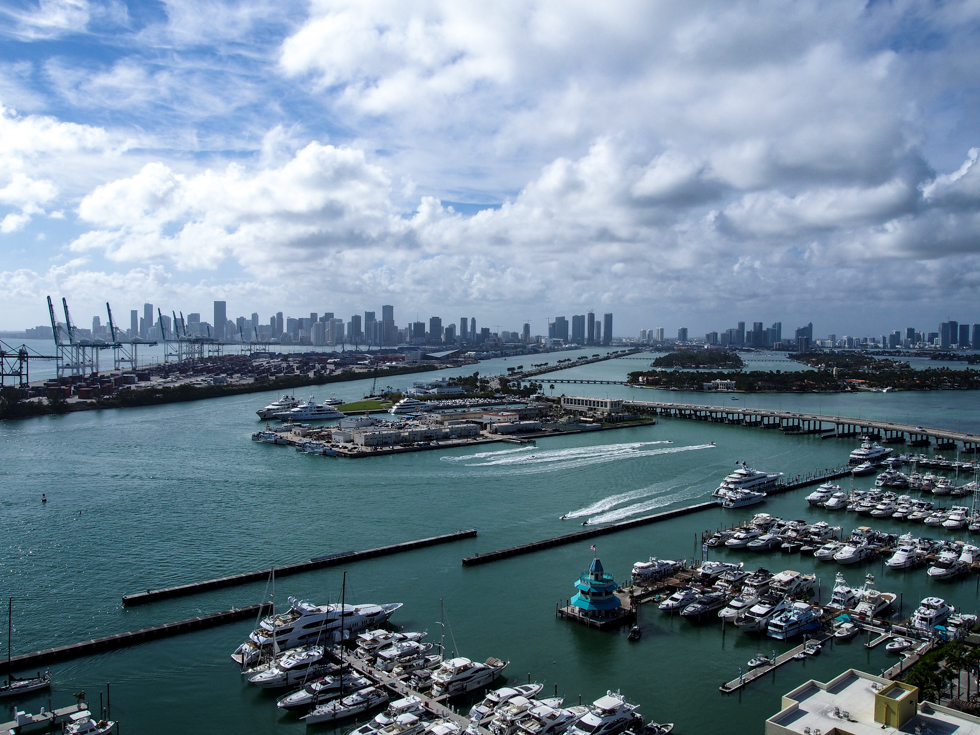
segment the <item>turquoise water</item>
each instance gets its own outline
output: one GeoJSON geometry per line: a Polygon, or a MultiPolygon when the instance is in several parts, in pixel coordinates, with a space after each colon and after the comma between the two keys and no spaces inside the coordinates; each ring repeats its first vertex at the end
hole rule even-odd
{"type": "MultiPolygon", "coordinates": [[[[452,647],[472,658],[500,657],[512,661],[505,673],[510,681],[540,680],[572,702],[619,688],[650,718],[676,721],[678,733],[760,732],[763,720],[778,709],[781,694],[811,677],[826,680],[850,665],[876,672],[893,661],[883,650],[866,651],[857,638],[804,663],[791,663],[737,696],[723,697],[716,688],[757,652],[788,647],[711,625],[696,627],[645,605],[639,615],[644,634],[640,643],[554,619],[555,604],[571,595],[573,582],[592,557],[586,542],[478,567],[462,568],[461,557],[578,530],[580,519],[626,517],[704,500],[737,460],[791,474],[842,464],[855,442],[669,419],[655,426],[541,440],[534,449],[494,446],[350,461],[319,458],[249,440],[259,424],[253,412],[275,396],[258,394],[176,405],[51,417],[0,424],[0,513],[5,527],[0,547],[0,595],[15,597],[15,654],[254,603],[266,593],[264,582],[126,610],[119,603],[123,594],[473,527],[480,532],[476,539],[349,566],[347,600],[406,603],[393,622],[437,634],[442,598],[452,647]]],[[[177,731],[296,734],[305,730],[293,717],[279,718],[273,696],[244,685],[228,656],[252,626],[245,622],[53,666],[55,707],[72,701],[70,693],[112,684],[113,712],[128,733],[173,733],[175,718],[189,718],[177,731]]],[[[980,431],[980,396],[974,393],[899,393],[844,396],[754,396],[743,398],[777,407],[879,417],[980,431]]],[[[641,558],[700,556],[699,532],[750,516],[750,512],[718,509],[597,539],[599,557],[618,580],[641,558]]],[[[980,610],[975,579],[941,586],[919,570],[902,574],[874,565],[844,572],[853,584],[874,570],[881,589],[903,593],[905,614],[925,594],[938,594],[969,610],[980,610]]],[[[291,594],[320,602],[340,600],[342,568],[284,578],[277,583],[277,600],[291,594]]],[[[818,572],[825,600],[838,567],[806,558],[718,551],[711,558],[741,559],[749,565],[818,572]]],[[[760,510],[795,518],[826,518],[849,529],[859,524],[853,515],[810,510],[801,491],[769,500],[760,510]]],[[[585,385],[562,387],[567,393],[703,401],[704,395],[585,385]]],[[[616,360],[577,370],[622,379],[635,362],[616,360]]],[[[370,380],[331,386],[329,392],[348,399],[363,396],[370,380]]],[[[874,522],[879,529],[901,530],[901,523],[874,522]]],[[[966,538],[966,534],[929,529],[931,534],[966,538]]],[[[46,697],[21,703],[35,712],[46,697]]],[[[391,379],[409,386],[418,375],[391,379]]],[[[489,374],[495,365],[471,367],[489,374]]]]}

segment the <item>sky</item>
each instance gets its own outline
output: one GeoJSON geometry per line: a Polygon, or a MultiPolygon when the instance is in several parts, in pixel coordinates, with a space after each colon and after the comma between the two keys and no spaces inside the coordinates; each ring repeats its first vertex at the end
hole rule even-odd
{"type": "Polygon", "coordinates": [[[81,327],[109,301],[122,315],[146,302],[208,318],[213,299],[227,300],[229,317],[334,311],[339,317],[394,304],[396,321],[476,316],[479,325],[517,330],[526,319],[541,334],[555,315],[614,312],[617,336],[633,336],[642,328],[722,330],[740,321],[782,321],[784,333],[812,320],[815,334],[878,334],[911,325],[932,332],[940,320],[980,321],[980,3],[975,0],[661,2],[534,0],[524,2],[216,0],[6,0],[0,7],[0,330],[48,323],[45,296],[66,297],[81,327]]]}

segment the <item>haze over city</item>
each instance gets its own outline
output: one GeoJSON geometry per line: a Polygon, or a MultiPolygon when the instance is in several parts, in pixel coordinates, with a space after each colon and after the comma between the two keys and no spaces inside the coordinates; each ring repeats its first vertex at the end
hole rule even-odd
{"type": "Polygon", "coordinates": [[[10,1],[0,14],[0,330],[47,324],[45,295],[66,296],[78,315],[102,314],[107,299],[123,314],[145,302],[207,315],[214,300],[227,300],[230,313],[356,314],[392,303],[407,318],[476,316],[483,325],[544,334],[553,316],[615,312],[617,334],[684,326],[696,335],[757,320],[796,328],[813,321],[817,334],[883,335],[910,326],[929,332],[951,318],[974,324],[980,260],[977,8],[967,3],[747,2],[734,4],[668,3],[474,5],[372,2],[101,3],[84,0],[10,1]]]}

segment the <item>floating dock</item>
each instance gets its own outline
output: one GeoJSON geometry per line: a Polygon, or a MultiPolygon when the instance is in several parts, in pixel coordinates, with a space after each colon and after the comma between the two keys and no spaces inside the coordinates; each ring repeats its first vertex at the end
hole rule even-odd
{"type": "MultiPolygon", "coordinates": [[[[376,558],[465,539],[477,537],[477,532],[474,528],[452,533],[365,550],[344,552],[315,558],[307,561],[274,568],[276,576],[286,576],[364,560],[376,558]]],[[[265,569],[210,580],[154,590],[123,596],[122,601],[125,606],[134,606],[160,600],[191,595],[210,590],[234,586],[268,579],[273,569],[265,569]]]]}
{"type": "MultiPolygon", "coordinates": [[[[783,665],[794,660],[794,656],[804,651],[805,644],[800,644],[794,648],[776,657],[775,662],[754,668],[734,679],[720,686],[719,690],[723,693],[730,693],[743,688],[753,681],[773,671],[783,665]]],[[[807,643],[815,641],[822,644],[832,636],[822,632],[819,636],[808,638],[807,643]]]]}
{"type": "Polygon", "coordinates": [[[23,670],[31,670],[53,663],[117,649],[144,642],[178,635],[255,617],[272,609],[268,602],[198,617],[138,630],[16,656],[11,659],[9,668],[6,660],[0,660],[0,673],[23,670]]]}
{"type": "Polygon", "coordinates": [[[0,724],[0,733],[6,733],[10,732],[19,733],[25,728],[36,729],[48,729],[68,719],[72,715],[82,711],[88,710],[88,705],[83,702],[77,704],[52,710],[41,710],[38,715],[25,714],[12,721],[0,724]]]}

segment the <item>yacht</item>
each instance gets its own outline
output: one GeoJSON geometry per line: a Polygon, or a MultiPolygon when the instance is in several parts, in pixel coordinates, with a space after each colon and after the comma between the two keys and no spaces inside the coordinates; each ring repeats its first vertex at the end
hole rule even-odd
{"type": "Polygon", "coordinates": [[[782,543],[782,539],[775,533],[769,532],[758,537],[747,544],[746,548],[751,551],[762,552],[779,548],[782,543]]]}
{"type": "Polygon", "coordinates": [[[655,580],[668,576],[680,568],[681,562],[670,560],[661,560],[651,556],[647,562],[638,562],[634,564],[631,573],[634,583],[655,580]]]}
{"type": "Polygon", "coordinates": [[[969,508],[960,506],[956,506],[951,509],[947,518],[942,524],[944,528],[956,530],[964,528],[968,525],[969,508]]]}
{"type": "Polygon", "coordinates": [[[388,694],[382,689],[373,686],[358,691],[341,699],[336,699],[323,705],[318,706],[300,719],[308,725],[348,718],[385,704],[390,700],[388,694]]]}
{"type": "Polygon", "coordinates": [[[815,575],[805,575],[793,570],[786,570],[774,576],[770,582],[770,592],[784,597],[797,597],[808,593],[812,590],[815,580],[815,575]]]}
{"type": "Polygon", "coordinates": [[[378,652],[374,662],[374,667],[385,672],[391,672],[398,666],[406,662],[418,659],[423,659],[426,653],[433,648],[432,643],[422,643],[410,640],[403,640],[394,643],[378,652]]]}
{"type": "Polygon", "coordinates": [[[370,658],[384,648],[396,642],[409,640],[414,641],[421,641],[427,634],[423,632],[394,632],[382,629],[376,629],[357,634],[354,655],[358,658],[365,659],[370,658]]]}
{"type": "Polygon", "coordinates": [[[762,531],[751,526],[740,530],[733,536],[725,542],[725,547],[736,549],[747,547],[748,543],[762,535],[762,531]]]}
{"type": "Polygon", "coordinates": [[[814,556],[815,559],[823,561],[832,561],[836,553],[842,549],[844,545],[842,542],[836,541],[829,541],[815,551],[814,556]]]}
{"type": "Polygon", "coordinates": [[[487,728],[493,735],[513,735],[518,731],[519,722],[537,703],[532,699],[522,696],[516,696],[497,706],[487,728]]]}
{"type": "Polygon", "coordinates": [[[567,732],[571,735],[616,735],[625,731],[633,724],[637,717],[635,713],[637,706],[628,703],[622,695],[617,692],[610,691],[604,696],[599,698],[588,707],[589,712],[572,726],[567,732]]]}
{"type": "Polygon", "coordinates": [[[666,599],[659,603],[659,609],[665,611],[670,611],[682,609],[686,607],[701,596],[693,587],[683,587],[676,591],[666,599]]]}
{"type": "MultiPolygon", "coordinates": [[[[426,729],[429,723],[422,719],[423,715],[412,713],[407,713],[396,716],[396,718],[376,731],[376,735],[418,735],[426,729]]],[[[462,730],[461,726],[457,725],[457,733],[462,730]]]]}
{"type": "Polygon", "coordinates": [[[813,492],[805,497],[810,506],[822,507],[830,498],[834,492],[840,490],[840,487],[828,482],[821,485],[813,492]]]}
{"type": "Polygon", "coordinates": [[[892,501],[883,501],[876,506],[872,511],[870,515],[875,518],[884,518],[891,517],[898,505],[892,501]]]}
{"type": "Polygon", "coordinates": [[[303,421],[308,421],[312,420],[316,421],[329,420],[344,418],[345,414],[339,411],[328,403],[317,404],[311,394],[309,401],[288,410],[277,413],[274,417],[284,422],[303,421]]]}
{"type": "MultiPolygon", "coordinates": [[[[103,735],[111,732],[116,725],[116,721],[100,720],[94,720],[92,714],[89,710],[81,710],[70,715],[68,723],[64,725],[63,732],[67,735],[103,735]]],[[[9,732],[16,732],[12,730],[9,732]]]]}
{"type": "Polygon", "coordinates": [[[910,618],[910,625],[915,629],[931,632],[935,626],[944,624],[954,611],[942,598],[934,597],[927,597],[922,600],[919,607],[915,611],[910,618]]]}
{"type": "Polygon", "coordinates": [[[789,609],[793,603],[783,598],[772,595],[766,595],[735,621],[735,625],[747,632],[765,632],[772,618],[789,609]]]}
{"type": "Polygon", "coordinates": [[[861,591],[861,600],[853,611],[860,617],[876,618],[890,608],[899,596],[895,593],[881,592],[874,588],[874,578],[873,574],[867,574],[865,583],[861,591]]]}
{"type": "Polygon", "coordinates": [[[754,505],[763,502],[766,497],[766,493],[743,489],[731,490],[721,501],[722,508],[733,509],[754,505]]]}
{"type": "Polygon", "coordinates": [[[334,664],[327,662],[324,656],[324,646],[309,646],[291,651],[278,660],[275,665],[249,677],[248,682],[261,688],[280,688],[298,684],[310,677],[316,677],[334,668],[334,664]]]}
{"type": "Polygon", "coordinates": [[[303,709],[307,710],[318,704],[340,696],[344,693],[351,693],[372,686],[372,681],[355,672],[350,672],[340,675],[323,677],[307,683],[300,689],[283,696],[276,701],[278,709],[293,710],[303,709]]]}
{"type": "Polygon", "coordinates": [[[275,418],[279,414],[297,407],[301,402],[297,399],[288,395],[282,395],[280,398],[261,409],[256,412],[260,419],[266,420],[275,418]]]}
{"type": "Polygon", "coordinates": [[[900,544],[897,548],[894,553],[885,563],[888,566],[893,569],[900,569],[913,568],[921,563],[918,547],[914,539],[909,536],[903,536],[900,540],[900,544]]]}
{"type": "Polygon", "coordinates": [[[843,491],[835,491],[830,497],[822,506],[826,510],[845,510],[847,506],[848,494],[843,491]]]}
{"type": "Polygon", "coordinates": [[[509,663],[495,658],[488,658],[485,663],[474,662],[467,658],[459,657],[444,661],[440,667],[432,674],[433,688],[433,696],[438,697],[445,695],[454,696],[472,691],[490,684],[505,667],[509,663]]]}
{"type": "Polygon", "coordinates": [[[783,612],[773,618],[769,623],[767,629],[767,635],[776,639],[785,640],[818,627],[820,623],[818,611],[811,605],[801,602],[795,602],[790,609],[783,612]]]}
{"type": "Polygon", "coordinates": [[[586,706],[575,706],[568,708],[556,708],[545,705],[537,705],[527,712],[523,718],[518,722],[519,734],[524,735],[560,735],[590,711],[586,706]]]}
{"type": "Polygon", "coordinates": [[[866,543],[856,545],[851,543],[847,543],[833,557],[836,562],[843,565],[849,565],[862,562],[873,557],[875,553],[875,548],[866,543]]]}
{"type": "Polygon", "coordinates": [[[748,610],[757,603],[760,595],[748,593],[743,589],[742,593],[729,601],[727,605],[718,612],[718,617],[723,620],[732,622],[748,610]]]}
{"type": "Polygon", "coordinates": [[[776,485],[784,473],[769,473],[748,468],[745,463],[741,463],[739,468],[724,478],[719,486],[713,493],[713,497],[720,498],[727,497],[732,491],[741,490],[747,490],[757,492],[762,492],[776,485]]]}
{"type": "Polygon", "coordinates": [[[725,531],[720,531],[713,534],[706,540],[705,545],[712,548],[723,545],[730,538],[736,533],[730,530],[723,530],[725,531]]]}
{"type": "Polygon", "coordinates": [[[870,439],[866,438],[862,441],[861,447],[852,451],[849,458],[850,464],[855,465],[867,462],[879,462],[884,460],[888,455],[892,453],[891,449],[883,447],[876,442],[872,443],[870,439]]]}
{"type": "Polygon", "coordinates": [[[488,692],[482,701],[475,705],[469,710],[468,719],[477,725],[481,725],[491,719],[496,708],[514,697],[522,696],[530,699],[537,695],[544,686],[540,684],[534,683],[512,687],[505,687],[488,692]]]}
{"type": "Polygon", "coordinates": [[[866,476],[872,474],[876,471],[876,465],[869,461],[865,461],[855,466],[851,471],[852,475],[857,476],[866,476]]]}
{"type": "Polygon", "coordinates": [[[427,403],[411,398],[403,398],[394,405],[388,412],[393,415],[399,415],[416,414],[428,410],[427,403]]]}
{"type": "Polygon", "coordinates": [[[696,571],[696,579],[703,582],[711,582],[719,578],[727,572],[735,571],[741,569],[743,565],[742,563],[728,563],[716,561],[706,561],[696,571]]]}
{"type": "MultiPolygon", "coordinates": [[[[338,604],[317,605],[289,597],[290,609],[283,613],[270,615],[261,620],[259,626],[232,655],[232,659],[241,666],[252,664],[257,661],[265,654],[270,654],[275,650],[281,650],[319,641],[329,642],[340,636],[342,606],[338,604]]],[[[343,605],[343,627],[345,633],[355,633],[385,623],[394,612],[401,607],[403,603],[343,605]]]]}
{"type": "Polygon", "coordinates": [[[462,724],[453,720],[444,718],[438,718],[426,722],[423,732],[424,735],[462,735],[464,730],[462,724]]]}
{"type": "Polygon", "coordinates": [[[928,569],[927,574],[934,579],[941,579],[945,580],[955,578],[968,571],[967,565],[960,560],[960,556],[956,551],[948,550],[940,552],[938,560],[928,569]]]}
{"type": "Polygon", "coordinates": [[[726,606],[729,599],[728,595],[721,592],[709,592],[688,605],[681,612],[681,616],[692,622],[699,622],[716,617],[716,613],[726,606]]]}
{"type": "Polygon", "coordinates": [[[842,573],[838,572],[835,581],[835,587],[833,588],[831,600],[829,604],[830,607],[842,610],[852,609],[857,605],[861,598],[859,591],[852,588],[848,585],[842,573]]]}

